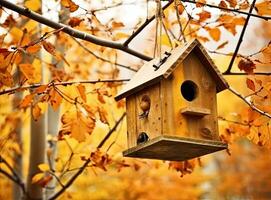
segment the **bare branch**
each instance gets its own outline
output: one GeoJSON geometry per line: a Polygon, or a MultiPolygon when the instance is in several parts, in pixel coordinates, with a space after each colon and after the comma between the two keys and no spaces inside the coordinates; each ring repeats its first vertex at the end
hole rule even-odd
{"type": "MultiPolygon", "coordinates": [[[[94,56],[96,58],[101,60],[102,61],[107,62],[113,64],[112,62],[104,58],[97,55],[89,49],[76,39],[72,37],[71,37],[73,40],[87,52],[94,56]]],[[[113,63],[117,66],[122,67],[129,70],[136,72],[137,70],[125,65],[117,63],[113,63]]]]}
{"type": "MultiPolygon", "coordinates": [[[[151,18],[147,19],[146,20],[131,36],[125,41],[123,45],[125,46],[129,46],[128,45],[142,30],[151,22],[155,19],[155,15],[154,14],[151,18]]],[[[163,9],[161,10],[165,10],[168,6],[170,6],[173,1],[174,0],[169,0],[169,2],[161,8],[163,9]]]]}
{"type": "Polygon", "coordinates": [[[76,84],[81,84],[79,83],[86,84],[91,84],[107,82],[125,82],[131,80],[129,79],[99,79],[95,80],[86,80],[76,81],[58,82],[52,82],[45,84],[39,84],[41,83],[36,84],[21,86],[17,86],[9,89],[5,89],[1,91],[0,90],[0,95],[6,94],[10,94],[14,93],[19,90],[33,89],[38,87],[48,85],[48,86],[55,85],[55,86],[60,85],[64,85],[64,86],[76,84]]]}
{"type": "MultiPolygon", "coordinates": [[[[84,171],[91,161],[91,160],[92,159],[88,158],[75,174],[71,177],[63,187],[50,198],[49,199],[49,200],[53,200],[58,198],[68,187],[70,187],[80,174],[84,171]]],[[[107,133],[105,137],[100,143],[98,146],[98,148],[101,148],[104,144],[105,142],[112,134],[117,128],[122,120],[123,120],[126,114],[127,113],[123,113],[121,117],[119,119],[115,124],[113,128],[107,133]]]]}
{"type": "Polygon", "coordinates": [[[0,6],[7,8],[27,17],[45,25],[46,25],[54,29],[60,29],[64,32],[76,38],[78,38],[98,45],[107,47],[117,49],[147,61],[150,61],[152,58],[140,53],[140,52],[131,49],[126,45],[121,44],[121,43],[110,41],[96,37],[96,36],[77,30],[66,25],[61,23],[58,23],[43,17],[43,16],[24,7],[20,6],[17,5],[5,0],[1,0],[0,2],[0,6]]]}
{"type": "MultiPolygon", "coordinates": [[[[248,24],[249,18],[250,20],[250,15],[247,16],[247,17],[241,33],[237,44],[236,48],[232,57],[229,65],[227,70],[224,73],[226,74],[230,72],[232,68],[235,58],[237,55],[240,47],[243,40],[244,34],[248,24]]],[[[253,10],[256,2],[256,0],[253,0],[253,1],[249,10],[249,13],[252,13],[253,10]]]]}
{"type": "Polygon", "coordinates": [[[192,0],[182,0],[180,1],[194,4],[198,4],[209,7],[219,9],[221,10],[233,12],[246,15],[251,16],[258,18],[260,18],[266,20],[270,20],[271,18],[271,17],[263,16],[255,14],[249,12],[249,13],[236,9],[227,8],[214,5],[200,2],[192,0]]]}
{"type": "Polygon", "coordinates": [[[268,113],[262,110],[261,110],[258,108],[251,102],[241,95],[241,94],[231,87],[230,87],[227,89],[237,96],[249,106],[250,106],[250,108],[262,115],[267,116],[265,117],[271,118],[271,115],[268,113]]]}

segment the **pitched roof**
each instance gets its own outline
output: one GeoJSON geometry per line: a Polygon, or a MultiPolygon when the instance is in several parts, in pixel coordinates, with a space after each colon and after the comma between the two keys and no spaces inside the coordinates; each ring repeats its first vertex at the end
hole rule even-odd
{"type": "Polygon", "coordinates": [[[217,88],[217,92],[221,91],[228,88],[228,84],[208,54],[205,49],[200,43],[197,39],[193,39],[182,46],[177,47],[170,52],[171,54],[163,64],[156,70],[153,66],[160,62],[158,58],[154,59],[149,62],[145,63],[140,69],[132,78],[123,88],[115,98],[117,101],[139,91],[146,87],[154,84],[158,82],[164,78],[168,78],[169,76],[174,70],[178,65],[178,63],[182,62],[192,51],[194,51],[216,82],[217,88]]]}

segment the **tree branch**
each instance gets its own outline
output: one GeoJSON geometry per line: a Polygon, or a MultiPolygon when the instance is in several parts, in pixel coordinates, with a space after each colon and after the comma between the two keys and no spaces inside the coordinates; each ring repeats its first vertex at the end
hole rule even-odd
{"type": "Polygon", "coordinates": [[[60,29],[64,32],[76,38],[78,38],[98,45],[107,47],[117,49],[137,57],[147,61],[150,61],[152,58],[140,53],[140,52],[134,50],[129,48],[128,46],[117,42],[110,41],[96,37],[96,36],[77,30],[66,25],[61,23],[58,23],[43,17],[43,16],[24,7],[20,6],[17,5],[5,0],[1,0],[0,2],[0,6],[7,8],[27,17],[33,20],[48,26],[54,29],[60,29]]]}
{"type": "Polygon", "coordinates": [[[240,10],[228,8],[218,6],[210,4],[200,2],[191,0],[182,0],[180,1],[194,4],[198,4],[209,7],[219,9],[221,10],[233,12],[246,15],[251,16],[258,18],[260,18],[266,20],[270,20],[271,18],[271,17],[263,16],[251,13],[248,13],[240,10]]]}
{"type": "MultiPolygon", "coordinates": [[[[227,70],[223,73],[225,74],[230,73],[231,70],[234,63],[235,58],[237,55],[240,47],[243,40],[244,34],[248,24],[249,18],[250,20],[250,15],[248,15],[247,17],[241,33],[236,48],[232,57],[229,65],[227,70]]],[[[249,13],[251,14],[254,8],[256,1],[257,0],[253,0],[253,1],[249,10],[249,13]]]]}
{"type": "Polygon", "coordinates": [[[95,80],[86,80],[76,81],[58,82],[52,82],[45,84],[39,84],[41,83],[35,84],[22,86],[18,86],[0,91],[0,95],[6,94],[10,94],[14,93],[18,90],[20,90],[33,89],[38,87],[47,85],[49,86],[53,85],[57,86],[58,85],[62,85],[67,86],[65,85],[81,84],[79,83],[86,84],[104,83],[115,82],[125,82],[131,80],[129,79],[99,79],[95,80]]]}
{"type": "Polygon", "coordinates": [[[266,112],[261,110],[258,108],[251,102],[241,95],[241,94],[231,87],[229,87],[228,90],[230,91],[238,97],[243,101],[252,109],[260,114],[265,116],[271,119],[271,115],[270,114],[266,112]]]}
{"type": "MultiPolygon", "coordinates": [[[[50,198],[49,199],[49,200],[53,200],[57,198],[69,187],[70,187],[77,178],[85,169],[91,161],[91,160],[89,157],[74,175],[73,175],[63,187],[50,198]]],[[[115,124],[113,128],[107,133],[105,137],[100,143],[98,146],[98,148],[101,148],[104,144],[105,142],[117,128],[120,123],[124,118],[126,114],[127,113],[123,113],[121,117],[119,119],[115,124]]]]}
{"type": "MultiPolygon", "coordinates": [[[[142,30],[151,22],[155,19],[155,15],[154,14],[151,18],[147,19],[146,20],[131,36],[123,43],[124,46],[128,46],[128,45],[142,30]]],[[[161,8],[163,9],[161,10],[164,10],[173,3],[173,0],[169,0],[169,2],[161,8]]]]}

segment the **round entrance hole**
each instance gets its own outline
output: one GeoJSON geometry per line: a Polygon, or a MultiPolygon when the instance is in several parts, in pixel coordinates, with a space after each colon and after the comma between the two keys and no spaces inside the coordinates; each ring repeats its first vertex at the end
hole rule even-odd
{"type": "Polygon", "coordinates": [[[181,93],[184,98],[188,101],[193,101],[197,96],[198,91],[198,87],[193,81],[189,80],[185,81],[184,81],[181,86],[181,93]]]}

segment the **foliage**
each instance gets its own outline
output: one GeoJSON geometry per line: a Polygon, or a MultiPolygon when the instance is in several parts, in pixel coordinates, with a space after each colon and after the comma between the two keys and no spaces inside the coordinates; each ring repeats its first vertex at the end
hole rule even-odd
{"type": "MultiPolygon", "coordinates": [[[[266,20],[264,27],[270,27],[271,3],[265,0],[256,3],[254,13],[248,13],[253,2],[245,0],[222,0],[213,4],[206,0],[192,1],[172,1],[165,3],[148,1],[144,2],[114,1],[110,2],[94,1],[80,4],[72,0],[62,0],[57,3],[61,9],[44,9],[44,13],[53,11],[59,16],[64,15],[65,26],[55,29],[51,27],[41,27],[38,22],[13,12],[1,5],[0,10],[1,27],[0,36],[0,147],[0,173],[0,188],[10,188],[10,184],[5,177],[17,183],[26,194],[23,179],[16,174],[15,155],[28,155],[29,125],[30,118],[38,121],[51,107],[54,111],[61,110],[61,117],[55,124],[61,123],[57,137],[47,134],[47,162],[38,164],[39,172],[32,176],[32,183],[47,188],[53,181],[57,182],[55,199],[63,194],[62,199],[83,199],[86,191],[95,199],[135,199],[198,199],[208,195],[201,185],[219,179],[219,195],[232,197],[255,197],[269,190],[251,190],[248,195],[246,185],[260,185],[262,180],[266,180],[266,185],[270,185],[268,169],[269,161],[267,157],[271,145],[270,136],[270,102],[271,81],[269,77],[260,77],[256,74],[269,75],[271,57],[270,29],[266,29],[258,38],[264,45],[258,49],[254,49],[254,40],[251,45],[253,52],[238,51],[244,36],[241,31],[251,31],[246,23],[249,16],[266,20]],[[223,68],[222,59],[216,62],[225,71],[224,75],[246,75],[241,81],[235,82],[229,79],[230,84],[236,86],[242,83],[238,97],[249,106],[235,106],[235,100],[227,101],[219,100],[220,107],[227,107],[219,113],[221,139],[234,146],[229,151],[233,155],[219,162],[218,172],[224,172],[218,177],[207,177],[203,171],[208,164],[201,165],[198,159],[182,162],[156,162],[125,159],[118,154],[126,147],[124,119],[125,101],[116,102],[113,98],[121,86],[142,64],[143,60],[131,58],[131,54],[147,60],[152,56],[161,57],[161,53],[182,44],[190,38],[197,38],[206,46],[213,57],[220,56],[228,63],[230,57],[236,62],[223,68]],[[235,143],[241,137],[267,149],[258,149],[251,144],[235,143]],[[23,137],[21,142],[15,129],[22,123],[23,137]],[[121,14],[129,12],[135,8],[131,22],[121,14]],[[232,185],[239,180],[243,180],[242,184],[232,190],[232,185]],[[55,157],[52,143],[57,145],[58,152],[55,157]],[[141,14],[142,9],[147,9],[148,16],[141,14]],[[148,24],[150,29],[138,35],[148,24]],[[262,176],[254,176],[261,171],[267,172],[262,176]],[[92,43],[83,40],[91,37],[92,43]],[[241,41],[235,49],[236,41],[241,41]],[[21,93],[22,99],[15,95],[21,93]],[[66,191],[72,184],[72,190],[66,191]],[[240,158],[241,154],[249,157],[240,158]],[[133,51],[127,46],[133,46],[133,51]],[[116,187],[120,189],[115,193],[116,187]]],[[[40,1],[28,0],[23,5],[31,11],[38,12],[42,10],[40,1]]],[[[11,197],[11,189],[5,194],[0,193],[0,198],[7,199],[11,197]]],[[[24,169],[29,161],[24,159],[24,169]]],[[[40,23],[47,21],[41,16],[40,23]]]]}

